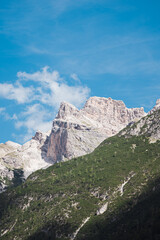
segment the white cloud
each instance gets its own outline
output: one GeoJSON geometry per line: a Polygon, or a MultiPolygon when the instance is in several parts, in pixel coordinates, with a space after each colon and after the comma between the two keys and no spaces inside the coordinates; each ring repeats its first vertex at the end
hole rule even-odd
{"type": "Polygon", "coordinates": [[[51,119],[50,121],[48,120],[52,118],[52,113],[45,109],[42,105],[38,104],[33,104],[35,105],[27,106],[27,107],[25,111],[20,114],[20,116],[19,116],[21,120],[18,120],[15,125],[17,129],[18,128],[24,127],[27,128],[27,132],[23,137],[23,141],[27,140],[32,137],[31,136],[35,134],[35,131],[39,130],[43,132],[45,132],[51,129],[52,123],[51,119]]]}
{"type": "Polygon", "coordinates": [[[75,81],[80,83],[80,80],[77,74],[73,73],[69,76],[74,80],[75,80],[75,81]]]}
{"type": "Polygon", "coordinates": [[[6,112],[3,114],[6,120],[17,120],[18,118],[16,114],[14,114],[11,116],[6,112]]]}
{"type": "MultiPolygon", "coordinates": [[[[24,128],[25,135],[24,133],[23,141],[28,140],[31,136],[35,134],[35,131],[39,130],[45,132],[51,129],[52,122],[55,115],[61,102],[64,101],[71,103],[77,107],[81,107],[86,100],[89,94],[89,89],[81,85],[77,81],[75,86],[70,86],[62,77],[61,79],[59,72],[55,71],[50,71],[49,67],[47,66],[40,71],[34,72],[35,73],[19,72],[17,74],[18,80],[13,84],[3,83],[5,84],[0,84],[0,97],[2,97],[11,100],[15,100],[19,104],[25,104],[25,111],[14,114],[11,117],[4,109],[0,108],[0,113],[2,112],[6,120],[15,120],[15,127],[18,129],[24,128]],[[27,87],[22,85],[26,85],[27,82],[27,87]]],[[[77,74],[72,74],[72,78],[79,80],[77,74]]],[[[21,140],[22,138],[20,133],[21,140]]]]}
{"type": "Polygon", "coordinates": [[[5,110],[4,106],[3,108],[2,106],[0,109],[0,114],[3,114],[5,110]]]}
{"type": "MultiPolygon", "coordinates": [[[[37,86],[35,98],[36,99],[40,102],[56,108],[59,106],[62,101],[65,101],[73,104],[77,106],[78,107],[82,106],[82,105],[87,98],[90,90],[86,87],[84,87],[80,85],[74,86],[70,86],[62,79],[57,71],[49,71],[49,67],[47,66],[42,69],[42,71],[38,71],[34,73],[30,74],[25,72],[18,72],[17,75],[20,81],[34,81],[40,84],[38,88],[37,86]]],[[[72,75],[78,78],[76,74],[72,75]]]]}
{"type": "Polygon", "coordinates": [[[1,115],[7,120],[17,120],[17,115],[15,114],[12,115],[14,116],[10,116],[6,111],[6,108],[2,107],[0,109],[0,115],[1,115]]]}
{"type": "Polygon", "coordinates": [[[20,104],[32,101],[33,95],[33,88],[31,87],[24,87],[20,84],[18,83],[14,84],[0,83],[0,97],[1,97],[12,100],[16,100],[20,104]]]}

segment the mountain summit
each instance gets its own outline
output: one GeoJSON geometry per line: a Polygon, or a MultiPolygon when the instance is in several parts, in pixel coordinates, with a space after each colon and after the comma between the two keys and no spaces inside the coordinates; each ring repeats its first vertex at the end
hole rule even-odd
{"type": "MultiPolygon", "coordinates": [[[[143,108],[127,108],[123,102],[119,100],[114,100],[110,98],[94,97],[90,97],[87,101],[82,109],[78,109],[71,104],[64,102],[61,103],[57,116],[53,121],[53,126],[51,130],[46,133],[36,132],[35,136],[28,142],[21,146],[13,143],[11,144],[0,144],[0,170],[1,176],[0,185],[2,190],[9,185],[12,184],[18,171],[19,177],[26,178],[33,172],[41,168],[46,168],[56,162],[64,161],[69,159],[87,154],[91,152],[105,139],[116,134],[130,123],[140,119],[146,115],[143,108]]],[[[159,99],[157,103],[159,105],[159,99]]]]}
{"type": "Polygon", "coordinates": [[[146,115],[143,108],[127,108],[123,102],[119,100],[114,100],[110,98],[94,97],[90,97],[87,101],[83,108],[79,110],[72,105],[64,102],[61,105],[58,114],[53,122],[53,126],[49,140],[47,155],[54,162],[61,161],[86,154],[91,152],[105,139],[118,133],[122,129],[127,126],[130,122],[138,120],[146,115]]]}

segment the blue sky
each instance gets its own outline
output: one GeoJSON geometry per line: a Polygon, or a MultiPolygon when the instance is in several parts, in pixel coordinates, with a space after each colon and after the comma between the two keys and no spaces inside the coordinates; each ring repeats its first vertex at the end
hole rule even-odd
{"type": "Polygon", "coordinates": [[[22,143],[29,139],[34,133],[38,129],[45,131],[50,128],[53,119],[61,101],[67,101],[79,107],[83,106],[86,99],[90,96],[112,97],[114,99],[120,99],[124,101],[127,107],[144,107],[147,112],[154,106],[156,99],[160,98],[160,13],[160,2],[157,0],[153,1],[147,0],[83,0],[79,1],[71,0],[41,0],[37,1],[33,0],[9,0],[0,2],[0,131],[0,142],[4,142],[8,140],[16,141],[22,143]]]}

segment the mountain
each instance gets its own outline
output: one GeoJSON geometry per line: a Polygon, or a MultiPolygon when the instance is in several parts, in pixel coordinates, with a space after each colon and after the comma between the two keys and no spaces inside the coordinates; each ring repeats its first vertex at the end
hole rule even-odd
{"type": "Polygon", "coordinates": [[[84,107],[80,111],[72,105],[64,102],[61,105],[58,114],[53,122],[53,126],[50,137],[47,155],[53,162],[62,161],[66,159],[70,159],[74,157],[81,156],[91,152],[105,139],[118,133],[122,129],[127,126],[130,122],[138,120],[146,115],[143,108],[134,108],[128,109],[122,101],[116,100],[109,98],[95,97],[91,97],[86,103],[84,107]]]}
{"type": "Polygon", "coordinates": [[[30,175],[26,181],[21,185],[5,192],[0,195],[0,235],[2,240],[20,239],[35,240],[47,239],[58,240],[62,239],[98,240],[114,239],[123,240],[153,240],[158,240],[160,236],[160,222],[159,218],[160,208],[160,142],[158,136],[160,121],[160,111],[157,107],[157,109],[135,123],[132,123],[118,134],[108,138],[99,145],[92,153],[76,158],[71,159],[70,161],[57,163],[46,169],[42,169],[30,175]],[[151,141],[153,137],[157,136],[156,141],[151,141]],[[132,129],[137,129],[134,135],[132,129]]]}
{"type": "Polygon", "coordinates": [[[0,144],[0,177],[1,175],[0,182],[0,191],[4,191],[8,186],[16,185],[22,182],[33,172],[41,168],[46,168],[53,164],[47,159],[47,150],[48,138],[50,134],[50,130],[48,133],[42,133],[38,131],[37,131],[34,137],[28,142],[23,145],[17,144],[9,141],[4,144],[0,144]]]}
{"type": "MultiPolygon", "coordinates": [[[[3,161],[4,157],[8,155],[9,157],[11,152],[16,152],[20,145],[10,141],[9,141],[4,144],[0,144],[0,192],[4,190],[2,189],[5,189],[7,183],[8,184],[14,177],[14,171],[10,170],[10,167],[8,167],[8,163],[7,161],[5,162],[3,161]],[[7,176],[7,180],[6,178],[7,176]]],[[[16,168],[16,164],[14,167],[16,168]]]]}
{"type": "Polygon", "coordinates": [[[15,143],[12,143],[12,148],[8,143],[0,145],[0,171],[1,175],[0,184],[0,191],[5,190],[7,186],[18,184],[28,177],[33,172],[39,169],[48,167],[56,162],[64,161],[71,158],[84,155],[91,152],[105,139],[117,133],[131,122],[136,121],[146,115],[143,108],[127,108],[123,102],[118,100],[114,100],[110,98],[91,97],[86,103],[84,107],[80,110],[68,103],[63,102],[61,105],[57,115],[53,122],[52,130],[46,133],[36,132],[35,136],[28,142],[21,146],[15,143]]]}
{"type": "Polygon", "coordinates": [[[149,138],[150,142],[156,142],[159,138],[160,140],[160,125],[158,120],[160,107],[160,99],[158,99],[154,108],[148,113],[146,117],[142,118],[141,119],[140,121],[135,124],[133,124],[127,128],[121,131],[120,135],[131,136],[137,136],[144,135],[149,138]]]}

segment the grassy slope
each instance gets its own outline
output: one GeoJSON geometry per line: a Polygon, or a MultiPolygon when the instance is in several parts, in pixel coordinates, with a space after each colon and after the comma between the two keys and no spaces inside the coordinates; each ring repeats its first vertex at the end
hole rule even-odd
{"type": "MultiPolygon", "coordinates": [[[[24,184],[12,190],[10,190],[0,195],[0,214],[1,218],[0,223],[1,235],[6,230],[9,231],[0,238],[3,240],[18,239],[70,239],[70,235],[79,227],[84,219],[91,216],[90,220],[78,234],[77,239],[103,239],[98,237],[107,233],[104,230],[103,225],[107,227],[110,222],[116,219],[115,216],[123,217],[122,212],[132,208],[141,194],[145,195],[149,190],[150,193],[149,183],[154,184],[155,179],[159,178],[160,166],[160,142],[149,144],[148,139],[143,136],[127,138],[115,136],[106,140],[91,154],[62,163],[57,164],[45,170],[38,171],[32,174],[24,184]],[[126,184],[124,194],[121,198],[119,193],[112,195],[119,184],[122,183],[131,172],[135,172],[135,176],[126,184]],[[107,201],[109,202],[109,207],[106,213],[100,216],[95,216],[97,209],[107,201]],[[107,190],[109,197],[103,201],[102,198],[107,190]],[[93,229],[100,229],[95,232],[93,229]]],[[[118,239],[114,236],[108,239],[118,239]]]]}

